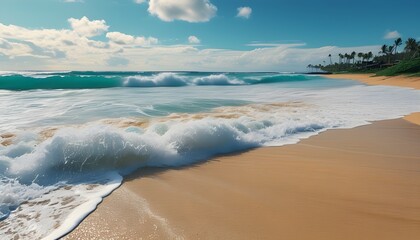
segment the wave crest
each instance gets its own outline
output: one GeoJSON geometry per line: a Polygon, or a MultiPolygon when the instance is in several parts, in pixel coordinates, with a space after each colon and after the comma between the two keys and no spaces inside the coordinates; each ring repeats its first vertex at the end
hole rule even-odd
{"type": "Polygon", "coordinates": [[[126,77],[125,82],[124,80],[123,86],[128,87],[176,87],[188,85],[187,80],[187,78],[174,73],[158,73],[160,74],[149,76],[136,76],[126,77]]]}
{"type": "Polygon", "coordinates": [[[223,74],[216,74],[218,75],[213,74],[208,76],[203,77],[199,77],[194,79],[193,82],[196,85],[240,85],[245,84],[245,82],[235,79],[231,79],[227,76],[223,74]]]}
{"type": "Polygon", "coordinates": [[[275,74],[277,73],[263,73],[250,77],[240,73],[193,73],[171,72],[142,73],[138,72],[59,72],[55,73],[51,72],[32,72],[28,73],[16,72],[5,72],[0,75],[0,89],[20,91],[21,90],[46,89],[89,89],[104,88],[127,87],[175,87],[192,86],[215,85],[221,86],[238,85],[269,84],[275,83],[304,81],[319,78],[314,76],[275,74]]]}

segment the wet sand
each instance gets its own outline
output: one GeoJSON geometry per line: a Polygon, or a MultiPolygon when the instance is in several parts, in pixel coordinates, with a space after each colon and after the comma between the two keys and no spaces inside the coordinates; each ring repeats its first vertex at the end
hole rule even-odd
{"type": "MultiPolygon", "coordinates": [[[[328,75],[323,75],[323,77],[331,78],[336,79],[349,79],[356,80],[363,83],[370,85],[381,85],[394,86],[414,88],[415,89],[420,90],[420,77],[414,77],[402,75],[398,76],[375,76],[375,74],[332,74],[328,75]]],[[[420,112],[418,113],[413,113],[403,118],[408,121],[420,125],[420,112]]]]}
{"type": "MultiPolygon", "coordinates": [[[[418,239],[420,231],[420,113],[414,113],[403,119],[381,121],[352,129],[330,130],[293,145],[256,149],[245,152],[215,158],[207,162],[179,169],[143,169],[129,177],[123,184],[100,204],[97,210],[88,217],[65,239],[323,239],[418,239]]],[[[367,83],[392,85],[396,79],[373,80],[364,74],[359,80],[353,74],[349,77],[339,74],[345,79],[356,79],[367,83]]],[[[419,89],[419,80],[403,79],[397,84],[419,89]]]]}

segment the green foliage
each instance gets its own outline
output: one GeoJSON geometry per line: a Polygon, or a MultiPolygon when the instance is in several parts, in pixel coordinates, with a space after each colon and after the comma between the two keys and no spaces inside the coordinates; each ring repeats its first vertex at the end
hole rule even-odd
{"type": "Polygon", "coordinates": [[[376,75],[381,76],[393,76],[403,74],[420,74],[420,58],[415,58],[417,59],[408,60],[404,60],[399,63],[398,64],[377,72],[376,75]]]}
{"type": "Polygon", "coordinates": [[[396,38],[392,45],[382,45],[380,50],[379,55],[374,56],[372,52],[365,53],[361,52],[358,53],[354,52],[344,54],[340,53],[338,55],[338,62],[332,63],[331,54],[327,55],[330,61],[330,65],[315,65],[309,64],[308,68],[312,70],[318,72],[321,70],[325,72],[342,73],[376,73],[379,75],[389,76],[402,74],[419,75],[420,71],[420,41],[417,41],[413,38],[408,38],[405,44],[404,51],[398,53],[398,47],[402,45],[404,41],[400,38],[396,38]]]}

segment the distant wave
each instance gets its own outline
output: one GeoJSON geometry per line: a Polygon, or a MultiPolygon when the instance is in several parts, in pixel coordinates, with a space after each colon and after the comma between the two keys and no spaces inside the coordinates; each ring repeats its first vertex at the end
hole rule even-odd
{"type": "Polygon", "coordinates": [[[314,77],[313,76],[301,75],[281,75],[279,76],[271,76],[263,78],[260,80],[255,81],[254,84],[267,84],[274,83],[287,82],[291,82],[306,81],[314,79],[314,77]]]}
{"type": "Polygon", "coordinates": [[[4,76],[0,77],[0,89],[7,90],[23,90],[46,89],[86,89],[105,88],[122,87],[121,79],[117,77],[113,77],[109,78],[101,76],[92,76],[86,77],[82,76],[54,75],[41,78],[37,75],[33,76],[13,75],[8,76],[4,76]]]}
{"type": "Polygon", "coordinates": [[[126,77],[124,81],[123,86],[130,87],[172,87],[183,86],[188,85],[187,78],[174,73],[160,73],[160,74],[149,76],[134,76],[126,77]]]}
{"type": "Polygon", "coordinates": [[[0,89],[17,91],[24,90],[47,89],[93,89],[123,87],[171,87],[194,86],[215,85],[222,86],[264,84],[282,83],[286,82],[305,81],[318,78],[315,76],[270,73],[260,74],[251,78],[235,73],[199,73],[155,72],[147,73],[141,72],[0,72],[0,89]]]}
{"type": "Polygon", "coordinates": [[[216,75],[214,74],[211,75],[194,79],[193,83],[197,85],[241,85],[246,84],[245,82],[237,79],[231,79],[227,76],[223,74],[218,74],[216,75]]]}

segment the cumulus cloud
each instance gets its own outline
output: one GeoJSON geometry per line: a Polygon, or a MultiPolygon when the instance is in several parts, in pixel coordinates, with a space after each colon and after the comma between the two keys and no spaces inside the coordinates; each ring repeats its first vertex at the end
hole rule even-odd
{"type": "Polygon", "coordinates": [[[200,39],[195,36],[189,36],[188,38],[188,42],[191,44],[200,44],[201,40],[200,42],[200,39]]]}
{"type": "Polygon", "coordinates": [[[158,40],[157,38],[149,37],[145,38],[147,37],[136,37],[135,44],[141,46],[146,46],[151,45],[158,44],[158,40]]]}
{"type": "Polygon", "coordinates": [[[209,21],[213,17],[214,17],[217,11],[217,7],[212,4],[209,0],[150,0],[148,10],[152,15],[156,16],[162,20],[170,22],[176,20],[181,20],[189,22],[205,22],[209,21]]]}
{"type": "Polygon", "coordinates": [[[95,64],[104,65],[104,60],[119,49],[116,47],[111,48],[106,42],[96,41],[80,35],[72,29],[29,29],[13,25],[5,25],[0,23],[0,37],[5,44],[10,49],[4,49],[0,48],[0,54],[4,55],[9,60],[3,63],[0,68],[7,69],[57,69],[64,68],[81,69],[84,67],[92,68],[95,64]]]}
{"type": "Polygon", "coordinates": [[[134,43],[135,39],[133,36],[125,34],[118,32],[108,32],[106,35],[107,38],[113,42],[119,44],[130,44],[134,43]]]}
{"type": "Polygon", "coordinates": [[[252,13],[252,9],[249,7],[241,7],[237,8],[237,10],[238,12],[236,16],[239,17],[247,19],[250,18],[250,17],[252,13]]]}
{"type": "Polygon", "coordinates": [[[192,45],[155,45],[151,43],[157,43],[157,39],[133,36],[118,32],[108,32],[106,40],[94,40],[89,37],[79,34],[74,28],[64,29],[30,29],[14,25],[5,25],[0,23],[0,70],[25,70],[29,69],[50,70],[142,70],[157,71],[161,70],[202,71],[304,71],[309,63],[316,64],[328,59],[328,54],[332,54],[333,58],[337,58],[338,53],[363,52],[378,52],[380,46],[369,46],[342,48],[334,46],[329,46],[317,48],[308,48],[302,43],[291,44],[259,45],[254,45],[252,50],[208,49],[199,49],[192,45]],[[141,47],[149,44],[149,47],[141,47]]]}
{"type": "Polygon", "coordinates": [[[118,32],[107,32],[106,36],[111,42],[122,45],[130,45],[147,46],[155,44],[159,43],[157,38],[149,37],[148,38],[144,37],[136,37],[122,33],[118,32]]]}
{"type": "Polygon", "coordinates": [[[0,54],[7,56],[10,56],[11,60],[17,57],[22,57],[35,56],[31,53],[34,51],[29,45],[21,43],[12,42],[5,39],[0,38],[0,54]]]}
{"type": "Polygon", "coordinates": [[[384,36],[384,39],[395,39],[401,37],[401,35],[398,31],[394,30],[396,31],[387,31],[384,36]]]}
{"type": "Polygon", "coordinates": [[[100,35],[108,30],[109,26],[107,26],[105,20],[95,20],[91,21],[85,16],[80,19],[71,18],[67,20],[70,24],[73,30],[82,36],[91,37],[95,36],[100,35]]]}
{"type": "MultiPolygon", "coordinates": [[[[10,59],[0,66],[0,68],[7,69],[86,69],[93,69],[97,66],[124,66],[128,64],[129,60],[125,61],[121,60],[116,62],[117,58],[110,58],[121,54],[127,48],[143,47],[158,43],[158,39],[151,37],[135,37],[117,32],[111,32],[107,41],[94,40],[89,38],[108,28],[103,20],[96,20],[97,27],[91,27],[89,31],[85,30],[81,31],[77,24],[69,29],[30,29],[14,25],[5,25],[0,23],[0,54],[3,59],[10,59]],[[15,58],[17,61],[10,61],[15,58]]],[[[96,21],[88,21],[89,23],[96,21]]],[[[74,22],[78,21],[70,20],[74,22]]]]}
{"type": "Polygon", "coordinates": [[[145,0],[134,0],[134,3],[141,4],[147,1],[145,0]]]}

